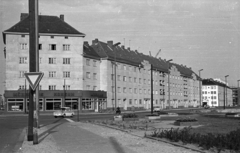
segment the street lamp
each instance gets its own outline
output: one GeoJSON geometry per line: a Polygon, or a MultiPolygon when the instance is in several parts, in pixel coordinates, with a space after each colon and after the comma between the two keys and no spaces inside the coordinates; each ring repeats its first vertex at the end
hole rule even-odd
{"type": "Polygon", "coordinates": [[[201,107],[203,105],[201,104],[202,98],[202,94],[201,83],[202,85],[201,80],[202,80],[201,77],[201,71],[203,71],[203,69],[200,69],[199,72],[199,102],[201,107]]]}
{"type": "Polygon", "coordinates": [[[115,75],[115,108],[116,110],[117,98],[117,90],[116,85],[117,87],[117,83],[116,80],[117,82],[116,75],[116,65],[117,67],[116,60],[116,49],[115,51],[116,47],[117,46],[121,44],[119,41],[118,43],[116,43],[112,46],[114,46],[114,52],[115,50],[114,55],[115,55],[114,60],[114,69],[115,73],[114,71],[115,75]]]}
{"type": "Polygon", "coordinates": [[[171,105],[170,102],[170,70],[169,69],[170,65],[170,61],[173,61],[173,59],[171,59],[167,61],[168,65],[168,96],[169,106],[169,110],[171,105]]]}
{"type": "Polygon", "coordinates": [[[227,77],[230,75],[226,75],[225,78],[225,83],[226,83],[224,87],[224,110],[225,108],[227,96],[226,93],[227,79],[227,77]],[[225,97],[226,95],[226,99],[225,97]]]}

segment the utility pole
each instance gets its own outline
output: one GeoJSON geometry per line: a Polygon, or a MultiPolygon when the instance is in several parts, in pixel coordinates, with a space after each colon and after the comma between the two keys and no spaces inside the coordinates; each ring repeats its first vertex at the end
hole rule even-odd
{"type": "Polygon", "coordinates": [[[199,72],[199,103],[201,108],[202,104],[202,87],[201,89],[202,85],[201,79],[202,81],[201,76],[201,71],[203,71],[203,69],[200,69],[199,72]]]}
{"type": "Polygon", "coordinates": [[[152,70],[153,72],[152,67],[152,63],[151,65],[151,69],[150,67],[151,75],[151,114],[153,114],[153,74],[152,70]]]}
{"type": "MultiPolygon", "coordinates": [[[[38,41],[38,0],[29,0],[29,18],[30,22],[29,41],[30,46],[29,49],[29,72],[38,72],[39,70],[39,65],[38,60],[39,62],[38,41]]],[[[29,86],[29,110],[28,129],[28,141],[33,141],[33,144],[38,144],[38,135],[37,131],[38,125],[38,87],[36,90],[36,94],[33,89],[29,86]],[[36,110],[34,112],[34,102],[36,110]]]]}

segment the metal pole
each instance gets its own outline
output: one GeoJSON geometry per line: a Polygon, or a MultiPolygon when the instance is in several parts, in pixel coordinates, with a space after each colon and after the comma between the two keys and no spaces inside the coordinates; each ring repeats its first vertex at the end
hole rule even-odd
{"type": "Polygon", "coordinates": [[[64,87],[63,85],[64,89],[63,102],[63,106],[61,107],[65,107],[65,96],[66,92],[65,89],[66,91],[65,79],[64,80],[64,87]]]}
{"type": "MultiPolygon", "coordinates": [[[[39,58],[38,60],[38,0],[29,0],[29,17],[30,21],[29,41],[30,46],[29,49],[29,72],[37,72],[39,67],[38,62],[39,58]]],[[[38,121],[38,114],[37,116],[38,105],[36,101],[39,101],[34,98],[38,99],[38,95],[34,97],[35,92],[34,92],[30,86],[29,87],[29,114],[28,133],[28,141],[33,141],[33,144],[38,144],[38,135],[37,131],[38,121]],[[35,112],[34,109],[34,103],[35,101],[35,106],[37,105],[35,112]]],[[[37,90],[36,89],[37,93],[38,94],[38,88],[37,90]]]]}
{"type": "Polygon", "coordinates": [[[24,99],[24,103],[25,107],[24,111],[26,114],[26,106],[27,108],[26,99],[26,80],[25,78],[25,83],[24,90],[25,88],[24,99]]]}
{"type": "Polygon", "coordinates": [[[226,84],[224,87],[224,110],[225,108],[225,92],[226,84]]]}
{"type": "Polygon", "coordinates": [[[202,86],[201,79],[202,81],[201,77],[201,73],[200,72],[204,69],[200,69],[199,72],[199,98],[200,108],[202,105],[202,86]]]}
{"type": "Polygon", "coordinates": [[[151,70],[150,68],[151,74],[151,114],[153,114],[153,76],[152,67],[152,63],[151,66],[151,70]]]}
{"type": "Polygon", "coordinates": [[[117,74],[116,69],[117,66],[116,61],[116,46],[120,45],[122,43],[119,42],[117,43],[116,43],[113,45],[114,49],[114,70],[115,78],[114,76],[115,82],[114,81],[115,85],[115,99],[114,97],[115,101],[115,106],[116,107],[112,108],[116,110],[117,100],[117,79],[116,74],[117,76],[116,72],[117,74]]]}
{"type": "Polygon", "coordinates": [[[226,107],[228,102],[227,99],[227,76],[225,76],[226,88],[226,107]]]}
{"type": "Polygon", "coordinates": [[[170,61],[172,61],[172,59],[171,59],[167,61],[168,63],[168,96],[169,106],[169,110],[171,108],[170,97],[170,61]]]}

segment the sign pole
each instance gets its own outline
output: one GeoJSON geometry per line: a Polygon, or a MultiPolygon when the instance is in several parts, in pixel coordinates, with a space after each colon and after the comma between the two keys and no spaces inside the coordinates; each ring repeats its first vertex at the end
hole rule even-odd
{"type": "MultiPolygon", "coordinates": [[[[29,72],[37,72],[38,70],[38,46],[38,0],[29,0],[29,18],[30,22],[29,35],[29,45],[30,43],[29,52],[29,72]]],[[[38,144],[38,135],[36,127],[37,125],[37,118],[36,109],[34,113],[34,107],[33,103],[35,103],[35,107],[36,105],[36,95],[34,98],[34,89],[30,88],[29,97],[29,122],[28,137],[28,141],[33,141],[33,144],[38,144]]]]}

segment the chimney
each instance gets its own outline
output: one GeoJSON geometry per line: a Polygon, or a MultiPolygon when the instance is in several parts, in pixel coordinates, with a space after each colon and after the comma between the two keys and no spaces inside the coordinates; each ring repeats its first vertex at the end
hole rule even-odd
{"type": "Polygon", "coordinates": [[[113,41],[107,41],[108,46],[112,47],[113,45],[113,41]]]}
{"type": "Polygon", "coordinates": [[[98,43],[98,39],[97,38],[94,40],[92,40],[92,45],[95,45],[95,43],[98,43]]]}
{"type": "Polygon", "coordinates": [[[88,41],[84,41],[84,45],[87,46],[89,46],[88,41]]]}
{"type": "Polygon", "coordinates": [[[63,22],[64,20],[64,15],[62,14],[61,13],[60,18],[63,22]]]}
{"type": "Polygon", "coordinates": [[[20,21],[21,21],[26,18],[28,17],[28,13],[21,13],[20,17],[20,21]]]}

